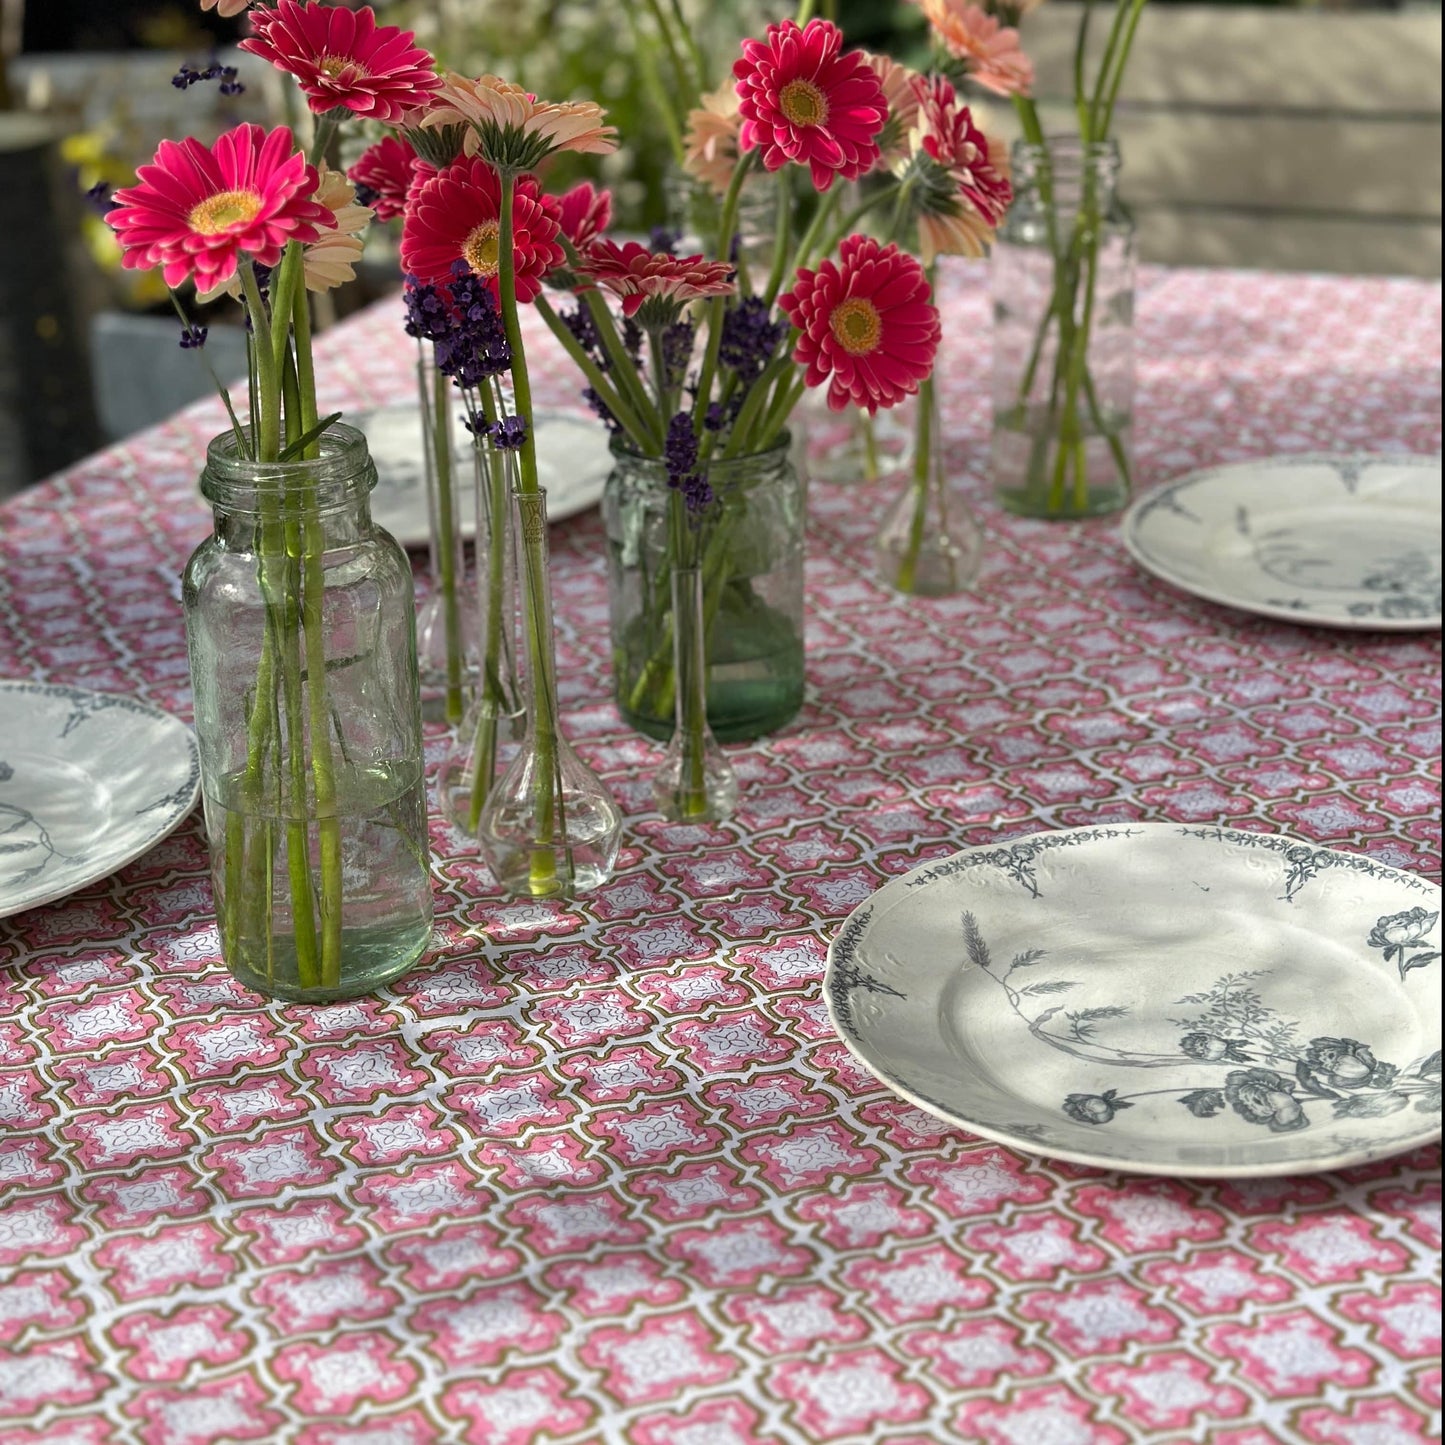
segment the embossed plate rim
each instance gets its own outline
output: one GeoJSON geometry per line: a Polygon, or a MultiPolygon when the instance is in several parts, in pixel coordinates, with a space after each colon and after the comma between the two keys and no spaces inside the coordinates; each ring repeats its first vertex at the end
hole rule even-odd
{"type": "MultiPolygon", "coordinates": [[[[1354,852],[1319,845],[1291,835],[1212,826],[1139,822],[1039,831],[972,846],[930,861],[889,880],[851,911],[829,943],[823,983],[824,1000],[833,1026],[852,1055],[887,1088],[925,1112],[976,1135],[1028,1153],[1107,1170],[1185,1178],[1247,1178],[1332,1171],[1390,1157],[1434,1143],[1441,1138],[1439,1115],[1409,1136],[1378,1138],[1356,1149],[1330,1150],[1329,1139],[1345,1119],[1320,1120],[1337,1128],[1318,1132],[1319,1154],[1310,1155],[1269,1148],[1271,1140],[1295,1136],[1261,1132],[1248,1143],[1255,1156],[1243,1162],[1209,1163],[1139,1153],[1137,1139],[1099,1132],[1099,1149],[1057,1145],[970,1111],[970,1091],[976,1106],[981,1090],[962,1072],[952,1080],[961,1097],[934,1098],[919,1075],[935,1071],[914,1059],[899,1058],[897,1050],[869,1036],[869,1029],[854,1022],[853,990],[880,996],[885,1009],[889,992],[902,999],[910,1017],[925,1012],[947,1049],[944,1003],[960,969],[923,965],[922,988],[912,1003],[852,961],[871,930],[909,891],[938,883],[938,870],[951,870],[944,876],[963,875],[974,865],[989,865],[987,856],[1027,847],[1032,852],[1123,837],[1155,856],[1161,841],[1194,838],[1224,848],[1253,848],[1279,854],[1288,896],[1327,869],[1343,867],[1428,902],[1436,914],[1426,928],[1438,931],[1441,889],[1428,880],[1354,852]],[[1310,862],[1295,865],[1287,855],[1303,849],[1310,862]],[[1302,882],[1289,881],[1302,873],[1302,882]]],[[[1413,1009],[1405,1023],[1421,1024],[1429,1046],[1440,1050],[1440,1015],[1425,1006],[1413,1009]]],[[[1379,1133],[1380,1118],[1350,1116],[1349,1123],[1364,1134],[1379,1133]]],[[[1238,910],[1239,896],[1231,896],[1232,909],[1220,904],[1221,919],[1238,910]]],[[[1024,1115],[1037,1107],[1017,1094],[1024,1115]]],[[[1337,1026],[1342,1032],[1352,1026],[1344,1015],[1337,1026]]],[[[1189,1144],[1181,1127],[1180,1149],[1189,1144]]],[[[1218,1146],[1239,1153],[1239,1144],[1218,1146]]],[[[1308,1096],[1302,1103],[1324,1107],[1308,1096]]],[[[1307,1129],[1297,1137],[1314,1141],[1307,1129]]],[[[1060,1129],[1074,1130],[1073,1123],[1060,1123],[1060,1129]]],[[[995,907],[993,919],[1005,916],[995,907]]],[[[997,892],[987,899],[997,905],[997,892]]]]}
{"type": "MultiPolygon", "coordinates": [[[[1321,465],[1363,467],[1381,465],[1442,469],[1441,457],[1412,453],[1310,453],[1282,454],[1195,470],[1162,484],[1135,499],[1120,521],[1120,535],[1127,551],[1138,566],[1166,583],[1207,601],[1277,620],[1350,630],[1401,632],[1439,630],[1442,625],[1441,613],[1418,617],[1358,617],[1339,611],[1309,612],[1242,595],[1227,585],[1216,586],[1178,572],[1169,559],[1151,551],[1142,531],[1148,518],[1157,508],[1175,503],[1183,490],[1223,480],[1227,482],[1251,471],[1321,465]]],[[[1209,555],[1201,552],[1199,561],[1207,567],[1209,555]]],[[[1346,490],[1346,501],[1354,494],[1346,490]]]]}
{"type": "MultiPolygon", "coordinates": [[[[116,708],[155,727],[153,734],[134,739],[132,746],[152,751],[169,761],[183,741],[188,761],[184,780],[149,808],[138,808],[133,816],[154,815],[145,826],[125,835],[124,844],[105,846],[102,830],[91,844],[99,850],[89,855],[82,864],[46,884],[37,876],[28,891],[23,887],[18,894],[0,896],[0,920],[61,899],[119,871],[175,831],[192,811],[201,793],[199,751],[193,729],[171,713],[133,696],[20,679],[0,679],[0,715],[6,700],[24,696],[65,699],[76,705],[88,706],[94,718],[116,708]]],[[[152,797],[155,785],[135,788],[135,800],[152,797]]],[[[44,751],[43,743],[27,742],[28,751],[44,751]]],[[[11,733],[7,740],[14,744],[26,735],[11,733]]],[[[27,710],[21,707],[18,712],[22,721],[27,710]]],[[[136,768],[136,777],[144,776],[144,769],[136,768]]],[[[97,755],[105,748],[103,738],[97,755]]],[[[95,775],[104,776],[99,765],[95,775]]]]}

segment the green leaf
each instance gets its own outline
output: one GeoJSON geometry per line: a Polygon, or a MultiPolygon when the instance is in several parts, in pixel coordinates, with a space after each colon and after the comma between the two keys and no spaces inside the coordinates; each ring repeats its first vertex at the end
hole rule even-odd
{"type": "Polygon", "coordinates": [[[284,462],[298,458],[329,428],[340,419],[343,413],[336,412],[324,418],[281,452],[278,460],[284,462]]]}

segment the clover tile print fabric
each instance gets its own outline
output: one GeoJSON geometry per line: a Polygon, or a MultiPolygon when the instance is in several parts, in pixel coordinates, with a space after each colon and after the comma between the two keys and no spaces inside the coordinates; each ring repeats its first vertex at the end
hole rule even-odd
{"type": "MultiPolygon", "coordinates": [[[[1225,1184],[1130,1179],[1009,1151],[939,1123],[872,1082],[830,1029],[819,992],[826,943],[841,918],[884,879],[963,844],[1071,824],[1146,818],[1288,831],[1438,877],[1438,636],[1344,634],[1265,622],[1183,596],[1133,570],[1110,522],[1062,526],[1002,518],[985,491],[988,344],[983,276],[966,266],[950,275],[944,387],[951,453],[970,476],[990,543],[977,592],[948,602],[896,601],[869,580],[867,544],[886,489],[814,485],[808,575],[808,704],[787,731],[735,753],[744,796],[725,826],[671,827],[645,811],[656,747],[624,730],[608,702],[601,531],[595,514],[555,528],[559,665],[572,735],[630,813],[617,878],[582,906],[503,901],[462,839],[436,823],[437,951],[380,997],[321,1009],[268,1004],[233,985],[218,960],[199,818],[105,883],[0,923],[0,1445],[200,1445],[204,1442],[771,1445],[821,1441],[1105,1445],[1132,1441],[1405,1445],[1440,1433],[1439,1150],[1338,1174],[1225,1184]]],[[[1439,287],[1413,282],[1154,270],[1139,293],[1141,483],[1201,465],[1290,449],[1437,450],[1439,287]]],[[[207,523],[193,492],[200,443],[220,422],[207,406],[86,462],[0,511],[0,673],[130,693],[190,715],[176,575],[207,523]]],[[[320,372],[337,406],[408,394],[398,306],[382,307],[332,333],[320,372]]],[[[543,395],[564,397],[571,379],[543,353],[543,395]]]]}

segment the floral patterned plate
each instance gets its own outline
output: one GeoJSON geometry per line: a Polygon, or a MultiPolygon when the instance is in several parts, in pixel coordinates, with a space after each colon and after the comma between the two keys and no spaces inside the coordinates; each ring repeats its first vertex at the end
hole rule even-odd
{"type": "Polygon", "coordinates": [[[1139,498],[1122,519],[1122,537],[1133,558],[1147,571],[1197,596],[1275,618],[1355,629],[1424,630],[1442,626],[1441,465],[1438,457],[1300,455],[1214,468],[1185,476],[1139,498]]]}
{"type": "Polygon", "coordinates": [[[1246,1176],[1337,1169],[1415,1148],[1441,1137],[1440,888],[1369,859],[1273,834],[1144,823],[1040,833],[1003,845],[972,848],[890,881],[849,916],[830,948],[824,992],[839,1034],[870,1071],[908,1100],[974,1133],[1023,1149],[1104,1168],[1183,1176],[1246,1176]]]}
{"type": "Polygon", "coordinates": [[[198,751],[192,730],[171,715],[132,698],[35,683],[0,681],[0,918],[58,899],[117,871],[173,831],[195,806],[200,786],[198,751]]]}
{"type": "MultiPolygon", "coordinates": [[[[373,519],[406,548],[427,547],[430,535],[423,456],[421,449],[422,425],[419,404],[413,402],[381,407],[348,419],[365,433],[378,476],[372,499],[373,519]]],[[[590,509],[599,502],[612,463],[605,430],[597,420],[579,413],[540,410],[535,413],[539,479],[548,494],[548,521],[559,521],[590,509]]],[[[470,437],[460,422],[460,404],[454,414],[453,439],[457,464],[470,467],[470,437]]],[[[475,521],[463,509],[463,532],[470,537],[475,521]]]]}

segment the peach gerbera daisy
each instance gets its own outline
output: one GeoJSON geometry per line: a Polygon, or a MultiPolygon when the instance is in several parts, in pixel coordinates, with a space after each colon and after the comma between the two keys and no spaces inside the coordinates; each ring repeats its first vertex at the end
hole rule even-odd
{"type": "Polygon", "coordinates": [[[1002,26],[999,20],[969,0],[916,0],[928,20],[949,53],[967,64],[969,76],[981,86],[1000,96],[1027,95],[1031,92],[1034,76],[1033,63],[1022,50],[1018,29],[1002,26]]]}
{"type": "Polygon", "coordinates": [[[174,288],[191,278],[199,291],[212,291],[232,280],[243,258],[274,267],[289,241],[312,242],[333,223],[333,213],[312,199],[318,184],[318,172],[307,164],[288,127],[279,127],[269,132],[248,122],[224,133],[210,149],[194,138],[161,141],[153,163],[139,168],[137,185],[117,192],[107,221],[117,233],[122,249],[122,264],[128,268],[160,268],[166,285],[174,288]]]}
{"type": "Polygon", "coordinates": [[[721,195],[727,192],[739,159],[738,136],[741,122],[736,85],[729,81],[714,91],[701,94],[701,107],[689,111],[684,139],[683,170],[721,195]]]}
{"type": "Polygon", "coordinates": [[[890,166],[906,156],[908,137],[915,124],[919,107],[919,100],[915,82],[921,79],[918,73],[887,56],[860,50],[858,54],[865,60],[879,80],[888,110],[888,119],[877,138],[881,153],[881,166],[890,166]]]}
{"type": "Polygon", "coordinates": [[[604,108],[590,101],[543,102],[519,86],[490,74],[472,80],[453,72],[445,76],[435,101],[420,124],[429,130],[463,122],[471,128],[466,140],[467,154],[479,154],[498,169],[530,170],[555,151],[567,150],[590,154],[609,154],[617,148],[616,129],[604,124],[604,108]]]}
{"type": "Polygon", "coordinates": [[[357,202],[355,190],[344,173],[332,170],[323,162],[319,167],[319,185],[312,198],[331,212],[334,223],[303,249],[305,284],[308,290],[321,293],[355,279],[354,267],[364,248],[364,232],[373,214],[370,208],[357,202]]]}
{"type": "Polygon", "coordinates": [[[800,268],[792,290],[779,298],[778,304],[800,333],[793,358],[806,366],[805,384],[813,388],[829,380],[827,399],[830,410],[843,410],[850,402],[874,413],[880,407],[891,407],[914,393],[931,372],[941,338],[940,314],[930,301],[930,287],[920,262],[893,244],[882,246],[873,238],[855,234],[842,241],[837,264],[826,258],[816,271],[800,268]]]}
{"type": "Polygon", "coordinates": [[[221,17],[229,18],[237,16],[247,9],[252,0],[200,0],[202,11],[216,10],[221,17]]]}

